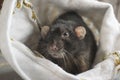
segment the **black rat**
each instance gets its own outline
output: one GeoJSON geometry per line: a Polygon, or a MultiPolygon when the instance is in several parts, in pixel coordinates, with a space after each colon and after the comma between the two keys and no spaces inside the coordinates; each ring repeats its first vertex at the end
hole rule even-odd
{"type": "Polygon", "coordinates": [[[86,24],[80,16],[76,13],[72,11],[71,12],[67,12],[63,14],[56,18],[54,22],[48,28],[46,25],[46,31],[41,31],[41,36],[39,42],[39,44],[37,48],[38,52],[39,52],[46,58],[50,60],[56,64],[57,64],[66,71],[73,74],[77,74],[87,70],[91,68],[92,66],[93,61],[96,53],[97,47],[96,42],[93,35],[91,31],[87,26],[86,24]]]}

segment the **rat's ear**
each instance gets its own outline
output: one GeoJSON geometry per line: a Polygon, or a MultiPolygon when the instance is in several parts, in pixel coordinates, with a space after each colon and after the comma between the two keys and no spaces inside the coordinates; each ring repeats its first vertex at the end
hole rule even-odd
{"type": "Polygon", "coordinates": [[[86,34],[86,30],[83,26],[79,26],[75,28],[75,33],[76,35],[80,40],[84,38],[86,34]]]}
{"type": "Polygon", "coordinates": [[[47,34],[49,30],[50,27],[48,26],[45,26],[41,27],[41,37],[44,38],[47,34]]]}

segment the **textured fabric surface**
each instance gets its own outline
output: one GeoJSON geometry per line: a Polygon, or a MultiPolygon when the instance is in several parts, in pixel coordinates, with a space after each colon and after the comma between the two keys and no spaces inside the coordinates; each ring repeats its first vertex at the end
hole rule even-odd
{"type": "Polygon", "coordinates": [[[119,21],[120,23],[120,13],[119,15],[120,11],[120,0],[98,0],[104,2],[109,3],[113,6],[116,17],[119,21]]]}

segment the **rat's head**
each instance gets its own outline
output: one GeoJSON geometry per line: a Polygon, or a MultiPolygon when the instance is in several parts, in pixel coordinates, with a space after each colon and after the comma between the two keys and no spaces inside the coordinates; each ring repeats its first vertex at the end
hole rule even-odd
{"type": "Polygon", "coordinates": [[[72,25],[68,25],[61,23],[57,23],[59,24],[55,24],[49,27],[47,26],[43,27],[43,29],[41,31],[42,36],[40,41],[41,49],[44,49],[44,51],[40,50],[38,51],[42,52],[40,51],[48,53],[51,57],[56,58],[63,58],[66,53],[67,53],[71,54],[68,52],[70,52],[76,48],[78,44],[77,42],[85,37],[86,31],[84,27],[82,26],[77,26],[73,27],[72,25]]]}

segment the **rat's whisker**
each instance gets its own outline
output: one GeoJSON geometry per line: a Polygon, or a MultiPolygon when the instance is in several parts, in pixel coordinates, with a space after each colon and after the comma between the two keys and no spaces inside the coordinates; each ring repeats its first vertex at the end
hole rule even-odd
{"type": "Polygon", "coordinates": [[[64,50],[68,55],[69,53],[69,55],[72,59],[74,63],[78,69],[81,67],[78,67],[81,66],[79,60],[78,61],[74,59],[74,58],[71,53],[64,49],[64,50]],[[80,65],[78,66],[76,65],[80,65]]]}
{"type": "Polygon", "coordinates": [[[63,63],[65,68],[67,67],[66,63],[67,65],[67,62],[65,58],[66,55],[65,54],[61,54],[63,58],[63,63]]]}

